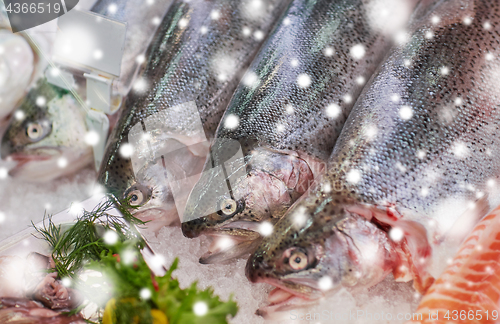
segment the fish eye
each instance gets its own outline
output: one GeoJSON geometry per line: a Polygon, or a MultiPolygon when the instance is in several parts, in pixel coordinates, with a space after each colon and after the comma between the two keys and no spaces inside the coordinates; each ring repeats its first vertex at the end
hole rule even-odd
{"type": "Polygon", "coordinates": [[[308,261],[307,256],[304,252],[296,251],[291,255],[289,259],[289,263],[290,267],[294,270],[302,270],[306,268],[308,264],[308,261]]]}
{"type": "Polygon", "coordinates": [[[142,205],[146,203],[149,198],[148,192],[144,189],[137,186],[132,186],[125,195],[125,198],[130,206],[135,207],[141,206],[142,205]]]}
{"type": "Polygon", "coordinates": [[[37,140],[41,139],[44,135],[44,129],[42,125],[37,123],[29,123],[27,126],[26,132],[28,137],[33,140],[37,140]]]}
{"type": "Polygon", "coordinates": [[[220,202],[220,209],[223,214],[229,216],[234,214],[237,210],[237,202],[232,199],[228,198],[225,199],[220,202]]]}

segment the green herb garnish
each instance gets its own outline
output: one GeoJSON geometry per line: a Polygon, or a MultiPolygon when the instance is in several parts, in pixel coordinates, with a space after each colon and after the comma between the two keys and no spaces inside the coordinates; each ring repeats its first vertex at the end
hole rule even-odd
{"type": "Polygon", "coordinates": [[[235,316],[239,307],[231,298],[225,303],[213,294],[213,289],[198,290],[196,282],[186,289],[180,289],[178,279],[172,278],[172,273],[178,266],[177,258],[163,277],[154,276],[141,254],[140,249],[144,248],[145,242],[130,224],[144,224],[122,209],[123,218],[107,214],[114,202],[108,200],[89,212],[85,211],[81,217],[67,229],[53,223],[51,217],[47,217],[48,224],[36,229],[52,248],[52,255],[59,277],[69,277],[74,279],[75,285],[85,291],[88,299],[98,305],[102,313],[98,323],[107,324],[163,324],[165,316],[169,324],[212,324],[227,323],[227,315],[235,316]],[[79,275],[86,270],[99,271],[107,281],[107,284],[92,285],[92,279],[86,283],[80,282],[79,275]],[[110,230],[116,232],[119,238],[116,244],[110,245],[106,244],[102,237],[105,232],[110,230]],[[92,296],[108,296],[105,302],[92,300],[92,296]],[[195,313],[195,307],[202,305],[205,311],[195,313]]]}

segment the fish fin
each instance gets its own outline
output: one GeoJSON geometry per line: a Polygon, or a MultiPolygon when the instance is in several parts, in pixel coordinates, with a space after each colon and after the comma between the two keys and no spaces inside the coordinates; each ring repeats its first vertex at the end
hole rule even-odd
{"type": "Polygon", "coordinates": [[[475,202],[474,206],[469,208],[458,218],[450,229],[445,233],[441,236],[440,243],[445,240],[452,242],[461,243],[469,233],[472,228],[486,215],[492,210],[489,203],[488,194],[485,194],[482,198],[475,202]]]}
{"type": "MultiPolygon", "coordinates": [[[[420,292],[425,292],[434,280],[428,271],[431,259],[432,249],[428,237],[426,228],[418,222],[403,218],[403,215],[397,209],[392,206],[387,207],[379,206],[373,206],[371,209],[373,216],[378,222],[391,226],[391,228],[398,228],[402,230],[404,234],[404,239],[398,242],[401,248],[403,253],[400,253],[400,258],[405,259],[401,257],[406,255],[406,259],[408,271],[403,271],[401,268],[394,271],[393,272],[398,280],[407,280],[410,274],[414,280],[414,287],[420,292]]],[[[401,267],[401,264],[397,266],[401,267]]]]}

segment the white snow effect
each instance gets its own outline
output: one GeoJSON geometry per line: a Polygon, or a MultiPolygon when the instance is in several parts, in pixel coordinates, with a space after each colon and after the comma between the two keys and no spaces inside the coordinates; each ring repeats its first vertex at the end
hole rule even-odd
{"type": "Polygon", "coordinates": [[[402,240],[404,236],[404,232],[401,228],[395,227],[389,231],[389,236],[394,242],[398,242],[402,240]]]}
{"type": "Polygon", "coordinates": [[[399,111],[399,114],[400,118],[406,121],[406,120],[410,120],[413,116],[413,111],[411,107],[407,106],[402,106],[399,111]]]}
{"type": "Polygon", "coordinates": [[[57,166],[60,168],[66,168],[68,164],[68,160],[64,157],[61,157],[57,159],[57,166]]]}
{"type": "Polygon", "coordinates": [[[346,174],[346,178],[347,182],[354,184],[358,183],[361,180],[362,176],[362,172],[356,169],[352,169],[346,174]]]}
{"type": "Polygon", "coordinates": [[[299,229],[303,227],[306,223],[309,217],[306,213],[306,209],[303,207],[298,207],[294,212],[293,216],[292,214],[293,219],[293,223],[295,227],[299,229]]]}
{"type": "Polygon", "coordinates": [[[181,18],[178,23],[178,25],[180,28],[184,28],[188,26],[189,22],[189,20],[185,18],[181,18]]]}
{"type": "Polygon", "coordinates": [[[21,121],[25,118],[25,115],[23,111],[19,110],[17,110],[14,114],[14,116],[16,120],[21,121]]]}
{"type": "Polygon", "coordinates": [[[131,143],[125,143],[120,146],[119,151],[120,155],[125,158],[130,158],[134,152],[134,149],[131,143]]]}
{"type": "Polygon", "coordinates": [[[404,65],[405,67],[409,67],[411,65],[411,61],[407,59],[405,60],[404,61],[404,65]]]}
{"type": "Polygon", "coordinates": [[[327,57],[331,57],[334,53],[334,49],[331,47],[326,47],[324,51],[324,55],[327,57]]]}
{"type": "Polygon", "coordinates": [[[362,85],[365,84],[366,81],[364,77],[362,76],[358,76],[360,77],[356,78],[356,82],[358,85],[362,85]]]}
{"type": "Polygon", "coordinates": [[[454,101],[455,105],[459,106],[460,105],[463,103],[462,99],[459,97],[457,97],[454,101]]]}
{"type": "Polygon", "coordinates": [[[434,37],[434,33],[431,31],[427,31],[425,34],[425,38],[428,39],[432,39],[434,37]]]}
{"type": "Polygon", "coordinates": [[[245,26],[245,27],[242,28],[242,32],[244,36],[250,36],[251,34],[251,30],[250,28],[245,26]]]}
{"type": "Polygon", "coordinates": [[[36,100],[36,105],[40,107],[44,107],[46,104],[46,98],[42,96],[38,96],[36,100]]]}
{"type": "Polygon", "coordinates": [[[318,282],[318,286],[322,291],[326,291],[330,290],[333,286],[333,282],[331,277],[327,276],[323,276],[318,282]]]}
{"type": "Polygon", "coordinates": [[[269,236],[273,233],[274,227],[270,222],[264,221],[259,226],[259,230],[258,230],[261,235],[265,237],[268,236],[269,236]]]}
{"type": "Polygon", "coordinates": [[[486,21],[488,22],[486,22],[483,24],[483,28],[487,29],[485,30],[490,30],[492,26],[490,22],[486,21]]]}
{"type": "Polygon", "coordinates": [[[429,189],[424,187],[425,188],[422,188],[420,192],[421,196],[426,197],[428,195],[429,191],[429,189]]]}
{"type": "Polygon", "coordinates": [[[96,49],[95,51],[94,49],[93,55],[94,59],[98,60],[102,59],[103,55],[103,54],[102,50],[98,49],[96,49]]]}
{"type": "Polygon", "coordinates": [[[193,312],[198,316],[204,316],[208,311],[208,306],[205,302],[199,301],[200,302],[196,302],[193,306],[193,312]]]}
{"type": "Polygon", "coordinates": [[[140,294],[141,299],[146,300],[150,299],[152,295],[151,291],[147,288],[142,288],[144,289],[141,289],[139,294],[140,294]]]}
{"type": "Polygon", "coordinates": [[[330,104],[325,108],[325,112],[328,117],[332,118],[336,118],[340,115],[342,111],[340,107],[336,104],[330,104]]]}
{"type": "Polygon", "coordinates": [[[399,102],[400,98],[400,95],[398,94],[392,94],[390,100],[391,98],[391,101],[396,103],[399,102]]]}
{"type": "Polygon", "coordinates": [[[239,117],[233,114],[228,114],[224,120],[224,127],[228,129],[234,129],[238,127],[239,125],[239,117]]]}
{"type": "Polygon", "coordinates": [[[286,26],[290,25],[291,21],[290,18],[286,17],[283,21],[283,24],[286,26]]]}
{"type": "Polygon", "coordinates": [[[367,138],[367,139],[371,140],[375,138],[378,132],[378,130],[376,126],[374,125],[369,125],[365,130],[364,134],[367,138]]]}
{"type": "Polygon", "coordinates": [[[206,26],[202,26],[200,29],[200,33],[204,35],[205,34],[208,32],[208,28],[206,26]]]}
{"type": "Polygon", "coordinates": [[[493,54],[489,52],[490,53],[485,54],[487,55],[485,56],[486,60],[490,61],[494,59],[494,54],[493,54]]]}
{"type": "Polygon", "coordinates": [[[458,141],[454,143],[452,149],[453,154],[459,158],[465,158],[468,154],[468,149],[466,144],[460,141],[458,141]]]}
{"type": "Polygon", "coordinates": [[[0,179],[6,179],[8,176],[8,169],[4,167],[0,167],[0,179]]]}
{"type": "Polygon", "coordinates": [[[263,31],[259,30],[256,30],[254,33],[254,38],[259,41],[263,39],[264,39],[265,35],[263,31]]]}
{"type": "Polygon", "coordinates": [[[109,230],[107,231],[106,231],[103,237],[105,243],[109,245],[113,245],[117,243],[119,238],[117,233],[115,231],[109,230]]]}
{"type": "Polygon", "coordinates": [[[250,87],[255,87],[257,86],[259,82],[259,78],[257,74],[256,73],[252,71],[248,71],[243,78],[242,82],[245,86],[250,87]]]}
{"type": "Polygon", "coordinates": [[[440,73],[443,75],[448,75],[449,73],[450,72],[448,67],[445,66],[440,69],[440,73]]]}
{"type": "Polygon", "coordinates": [[[297,83],[301,88],[305,88],[309,87],[311,83],[311,79],[309,75],[304,73],[300,74],[299,74],[297,78],[297,83]]]}
{"type": "Polygon", "coordinates": [[[99,143],[99,141],[100,137],[98,133],[94,131],[90,131],[88,132],[87,132],[84,138],[86,144],[92,146],[94,146],[99,143]]]}
{"type": "Polygon", "coordinates": [[[61,281],[63,285],[63,286],[68,287],[70,287],[72,284],[72,282],[70,278],[66,277],[64,279],[63,277],[61,281]]]}
{"type": "Polygon", "coordinates": [[[6,219],[5,213],[1,212],[0,213],[0,225],[2,222],[3,224],[6,219]]]}
{"type": "Polygon", "coordinates": [[[353,58],[357,60],[363,58],[366,52],[364,45],[360,44],[356,44],[358,45],[354,45],[350,50],[350,53],[353,58]]]}
{"type": "Polygon", "coordinates": [[[292,59],[290,63],[292,67],[297,67],[299,65],[299,61],[296,59],[292,59]]]}
{"type": "Polygon", "coordinates": [[[470,17],[466,17],[463,19],[463,23],[466,25],[470,25],[472,22],[472,18],[470,17]]]}
{"type": "Polygon", "coordinates": [[[114,3],[113,3],[109,5],[107,9],[108,9],[109,14],[115,14],[117,12],[118,8],[118,6],[114,3]]]}
{"type": "Polygon", "coordinates": [[[435,15],[431,17],[431,19],[432,25],[433,23],[435,25],[439,23],[441,19],[440,18],[440,17],[435,15]]]}
{"type": "Polygon", "coordinates": [[[288,104],[290,105],[286,105],[285,108],[286,113],[289,114],[289,115],[294,113],[294,109],[292,105],[288,104]]]}
{"type": "Polygon", "coordinates": [[[210,15],[211,19],[216,20],[218,20],[220,18],[220,14],[219,11],[215,10],[212,10],[210,15]]]}
{"type": "Polygon", "coordinates": [[[135,91],[140,93],[145,92],[148,88],[148,83],[146,79],[144,78],[138,78],[134,83],[133,88],[135,91]]]}
{"type": "Polygon", "coordinates": [[[141,64],[145,62],[145,58],[146,59],[144,54],[139,54],[136,58],[136,62],[139,64],[141,64]]]}
{"type": "Polygon", "coordinates": [[[161,18],[157,17],[153,17],[151,23],[152,21],[152,24],[157,26],[158,25],[161,23],[161,18]]]}
{"type": "Polygon", "coordinates": [[[347,94],[342,97],[344,98],[342,98],[345,103],[351,103],[353,99],[351,95],[349,94],[347,94]]]}
{"type": "Polygon", "coordinates": [[[426,152],[422,150],[418,150],[417,153],[417,157],[421,159],[424,159],[426,156],[426,152]]]}
{"type": "Polygon", "coordinates": [[[277,132],[283,132],[285,130],[285,126],[282,124],[277,124],[276,128],[277,132]]]}

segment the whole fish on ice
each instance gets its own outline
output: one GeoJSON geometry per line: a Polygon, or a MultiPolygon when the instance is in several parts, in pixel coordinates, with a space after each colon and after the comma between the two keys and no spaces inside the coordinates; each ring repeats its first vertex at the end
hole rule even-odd
{"type": "Polygon", "coordinates": [[[205,263],[236,256],[248,251],[254,246],[265,221],[276,222],[322,171],[346,119],[365,82],[371,75],[389,49],[396,31],[404,26],[417,1],[321,1],[295,0],[280,19],[279,25],[265,43],[234,94],[217,131],[203,174],[191,193],[183,217],[183,234],[192,238],[204,233],[219,238],[232,238],[235,243],[231,248],[219,247],[219,240],[215,240],[211,251],[200,260],[205,263]],[[236,149],[241,146],[242,154],[231,161],[227,171],[223,168],[236,149]],[[387,11],[387,17],[382,18],[375,13],[387,11]]]}
{"type": "MultiPolygon", "coordinates": [[[[86,138],[88,131],[85,120],[86,114],[82,106],[72,94],[48,83],[45,77],[41,77],[18,107],[5,134],[2,139],[2,148],[1,153],[2,159],[17,162],[15,167],[9,171],[9,175],[28,181],[46,181],[71,174],[90,164],[93,158],[92,147],[87,143],[86,138]],[[66,93],[56,98],[49,93],[66,93]]],[[[131,86],[132,80],[137,74],[139,67],[143,60],[143,55],[153,36],[161,18],[167,10],[171,1],[159,1],[144,3],[144,1],[117,1],[101,0],[94,5],[91,11],[122,21],[127,22],[127,28],[124,52],[122,60],[120,78],[113,83],[114,95],[126,95],[131,86]]],[[[85,85],[81,77],[76,77],[78,95],[84,98],[85,90],[85,85]]]]}
{"type": "MultiPolygon", "coordinates": [[[[111,135],[100,174],[100,182],[119,200],[125,199],[134,215],[145,221],[155,221],[148,224],[149,229],[157,230],[164,225],[178,221],[177,205],[182,198],[174,200],[173,180],[194,179],[200,173],[207,154],[209,143],[238,82],[266,36],[289,1],[285,0],[274,0],[265,2],[212,0],[208,1],[175,1],[164,20],[146,56],[146,66],[128,98],[117,126],[111,135]]],[[[178,194],[182,197],[190,191],[192,184],[183,183],[178,194]]]]}
{"type": "Polygon", "coordinates": [[[463,237],[481,217],[500,202],[499,189],[496,183],[500,174],[499,108],[500,88],[497,81],[500,72],[499,17],[495,12],[500,8],[497,2],[483,0],[449,1],[441,0],[432,5],[429,11],[413,25],[405,43],[394,48],[366,87],[353,108],[331,156],[328,170],[274,227],[275,234],[267,237],[247,262],[246,274],[252,282],[268,282],[280,288],[271,295],[274,307],[266,310],[277,309],[298,301],[294,296],[315,299],[343,287],[356,288],[373,286],[392,271],[397,280],[407,281],[413,278],[415,287],[423,292],[434,281],[428,270],[432,250],[443,239],[463,237]]]}

